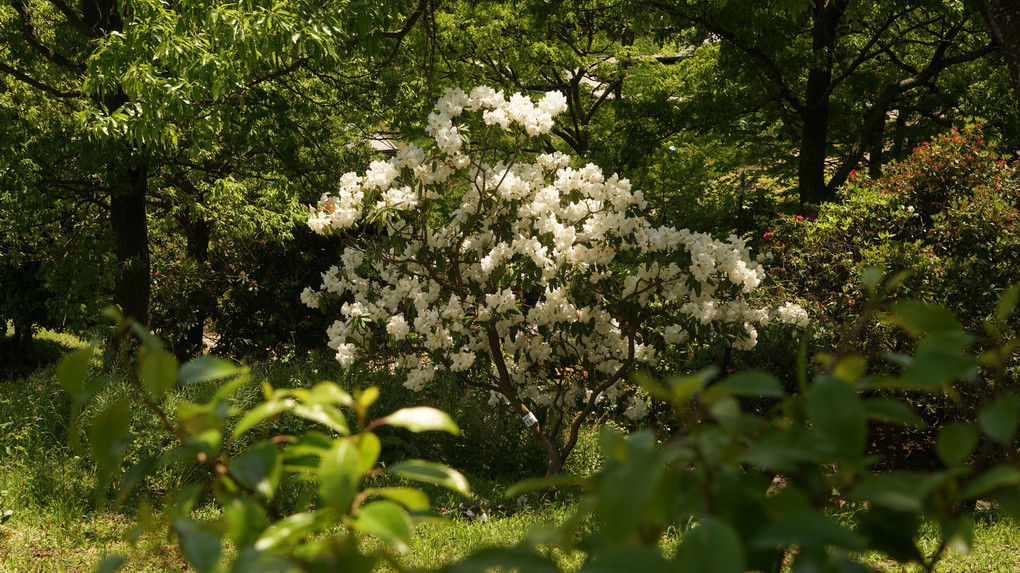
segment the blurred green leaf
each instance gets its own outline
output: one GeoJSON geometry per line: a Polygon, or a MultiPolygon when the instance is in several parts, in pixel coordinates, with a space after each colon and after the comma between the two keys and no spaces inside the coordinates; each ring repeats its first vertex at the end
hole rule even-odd
{"type": "Polygon", "coordinates": [[[173,526],[178,536],[181,551],[191,565],[200,573],[215,571],[217,567],[222,551],[219,536],[194,520],[178,517],[173,520],[173,526]]]}
{"type": "Polygon", "coordinates": [[[126,561],[125,558],[119,555],[112,555],[105,558],[95,569],[95,573],[113,573],[120,570],[123,565],[126,561]]]}
{"type": "Polygon", "coordinates": [[[445,412],[431,407],[414,407],[399,409],[379,421],[391,426],[404,428],[413,432],[436,431],[444,431],[454,435],[459,435],[460,431],[457,425],[445,412]]]}
{"type": "Polygon", "coordinates": [[[280,452],[276,445],[270,442],[260,442],[239,456],[231,459],[228,465],[231,477],[243,486],[255,492],[264,499],[272,499],[280,482],[282,471],[282,464],[280,452]]]}
{"type": "Polygon", "coordinates": [[[291,413],[302,418],[319,423],[329,428],[339,434],[345,436],[350,434],[350,430],[346,417],[337,407],[323,404],[313,404],[309,405],[298,403],[291,405],[291,413]]]}
{"type": "Polygon", "coordinates": [[[62,388],[77,400],[84,387],[85,377],[95,350],[91,345],[80,350],[64,355],[58,364],[56,370],[56,376],[62,388]]]}
{"type": "Polygon", "coordinates": [[[978,443],[979,437],[977,430],[970,424],[962,422],[954,422],[944,426],[939,433],[936,440],[936,452],[941,460],[949,467],[954,467],[963,463],[972,454],[978,443]]]}
{"type": "Polygon", "coordinates": [[[319,493],[324,502],[337,510],[342,514],[349,512],[363,475],[361,471],[361,454],[359,449],[352,438],[345,438],[337,441],[329,451],[323,456],[319,466],[319,493]]]}
{"type": "Polygon", "coordinates": [[[174,355],[164,350],[151,350],[143,353],[139,366],[139,376],[146,390],[158,401],[171,389],[175,386],[178,366],[178,360],[174,355]]]}
{"type": "Polygon", "coordinates": [[[300,512],[287,517],[270,525],[262,534],[254,546],[255,550],[264,551],[277,549],[297,541],[317,531],[331,520],[321,519],[322,515],[318,512],[300,512]]]}
{"type": "Polygon", "coordinates": [[[353,527],[365,533],[375,536],[399,552],[406,552],[409,548],[411,537],[411,526],[409,518],[406,512],[400,505],[388,500],[380,500],[362,506],[351,523],[353,527]]]}
{"type": "Polygon", "coordinates": [[[869,418],[883,422],[901,424],[908,427],[921,428],[925,426],[925,424],[918,414],[900,400],[885,398],[871,398],[864,400],[864,405],[869,418]]]}
{"type": "Polygon", "coordinates": [[[223,505],[222,516],[221,520],[225,526],[227,535],[237,548],[253,544],[270,524],[263,508],[250,497],[246,496],[235,496],[223,505]]]}
{"type": "Polygon", "coordinates": [[[990,469],[974,479],[964,490],[963,495],[964,499],[977,499],[992,492],[997,489],[1020,485],[1020,469],[1013,467],[1000,465],[990,469]]]}
{"type": "Polygon", "coordinates": [[[684,534],[673,561],[679,566],[679,570],[703,573],[743,573],[745,569],[745,551],[739,535],[732,525],[718,518],[708,517],[699,522],[697,526],[684,534]]]}
{"type": "Polygon", "coordinates": [[[537,554],[529,548],[523,547],[515,547],[507,548],[499,547],[497,548],[485,548],[473,553],[460,562],[438,570],[439,573],[486,573],[494,570],[505,571],[517,571],[521,573],[560,573],[560,569],[545,557],[537,554]]]}
{"type": "Polygon", "coordinates": [[[606,549],[594,553],[590,561],[586,562],[578,572],[583,573],[629,573],[638,571],[642,573],[671,572],[676,571],[675,567],[665,560],[657,547],[620,547],[606,549]]]}
{"type": "Polygon", "coordinates": [[[412,511],[419,512],[423,512],[429,510],[430,504],[428,497],[425,493],[420,490],[409,487],[385,487],[381,488],[366,488],[365,493],[382,497],[398,503],[412,511]]]}
{"type": "Polygon", "coordinates": [[[105,465],[119,458],[119,452],[112,451],[115,444],[122,438],[128,435],[131,419],[130,400],[126,398],[118,401],[108,407],[97,416],[89,429],[89,437],[90,447],[94,457],[100,465],[105,465]]]}
{"type": "Polygon", "coordinates": [[[996,317],[1000,323],[1005,323],[1015,310],[1020,300],[1020,284],[1016,284],[1004,291],[997,302],[996,317]]]}
{"type": "Polygon", "coordinates": [[[709,402],[723,396],[762,397],[780,398],[786,394],[777,379],[767,372],[751,370],[738,373],[710,387],[704,394],[704,399],[709,402]]]}
{"type": "Polygon", "coordinates": [[[763,528],[753,541],[752,546],[763,549],[786,548],[795,545],[803,549],[814,547],[825,547],[830,545],[854,551],[859,551],[865,548],[864,540],[852,531],[842,526],[825,516],[817,513],[804,512],[782,516],[776,521],[763,528]]]}
{"type": "Polygon", "coordinates": [[[850,385],[834,377],[822,375],[809,390],[807,402],[807,410],[814,426],[836,450],[841,456],[854,459],[863,455],[866,438],[866,411],[858,395],[850,385]]]}
{"type": "Polygon", "coordinates": [[[1007,444],[1013,441],[1020,419],[1020,396],[1010,393],[998,397],[992,402],[981,408],[978,417],[978,425],[982,432],[1000,443],[1007,444]]]}
{"type": "Polygon", "coordinates": [[[894,323],[900,326],[916,337],[926,334],[946,330],[960,330],[962,327],[953,314],[943,307],[915,300],[904,300],[898,302],[893,306],[890,318],[894,323]]]}
{"type": "Polygon", "coordinates": [[[228,361],[213,356],[202,356],[189,361],[180,366],[178,373],[177,383],[181,385],[215,380],[237,375],[242,369],[228,361]]]}
{"type": "Polygon", "coordinates": [[[361,463],[360,470],[362,474],[366,474],[375,467],[382,449],[382,445],[380,439],[374,433],[363,433],[356,438],[361,455],[361,463]]]}
{"type": "Polygon", "coordinates": [[[423,460],[408,460],[387,467],[387,473],[414,480],[439,485],[462,494],[466,497],[470,497],[470,489],[467,479],[460,473],[444,465],[423,460]]]}
{"type": "Polygon", "coordinates": [[[579,484],[585,479],[581,477],[564,474],[548,476],[527,479],[517,482],[510,487],[506,492],[506,497],[514,497],[524,493],[544,489],[560,487],[579,484]]]}
{"type": "Polygon", "coordinates": [[[232,436],[236,437],[267,419],[277,415],[293,407],[297,403],[293,400],[287,399],[273,401],[263,402],[244,415],[234,428],[232,436]]]}

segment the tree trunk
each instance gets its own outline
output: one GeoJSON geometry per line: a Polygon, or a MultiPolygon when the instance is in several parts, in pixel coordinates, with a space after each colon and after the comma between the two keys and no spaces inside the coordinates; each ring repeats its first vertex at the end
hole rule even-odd
{"type": "Polygon", "coordinates": [[[201,353],[204,342],[204,325],[208,314],[204,294],[206,287],[201,281],[209,259],[209,246],[211,238],[211,226],[208,220],[200,216],[195,220],[189,219],[185,229],[187,239],[186,250],[187,255],[196,265],[199,270],[199,284],[194,285],[195,290],[190,297],[191,310],[194,322],[188,326],[183,341],[182,354],[189,356],[201,353]]]}
{"type": "Polygon", "coordinates": [[[812,49],[815,62],[809,71],[803,108],[800,113],[803,122],[799,152],[798,178],[801,204],[830,201],[835,198],[831,189],[827,188],[825,181],[825,162],[827,154],[829,107],[832,72],[832,53],[835,43],[836,28],[846,9],[846,0],[833,0],[825,1],[817,0],[813,10],[813,32],[812,49]]]}
{"type": "Polygon", "coordinates": [[[994,38],[999,46],[999,50],[1008,67],[1012,81],[1012,87],[1020,105],[1020,0],[973,0],[982,14],[994,38]]]}
{"type": "Polygon", "coordinates": [[[146,210],[147,182],[147,167],[144,161],[138,160],[136,165],[126,167],[122,164],[111,167],[111,179],[117,182],[110,199],[110,221],[115,236],[117,260],[120,272],[114,291],[114,303],[120,305],[125,316],[133,318],[147,327],[149,323],[150,279],[150,265],[146,210]]]}
{"type": "MultiPolygon", "coordinates": [[[[115,146],[120,148],[120,158],[108,164],[108,178],[112,188],[110,204],[110,220],[116,243],[117,262],[120,272],[114,288],[114,303],[120,305],[125,316],[133,318],[148,328],[149,321],[150,283],[150,266],[146,211],[148,165],[130,145],[115,146]]],[[[123,22],[119,13],[117,0],[81,0],[82,22],[100,38],[123,30],[123,22]]],[[[103,107],[107,113],[113,112],[129,100],[121,91],[97,99],[93,102],[103,107]]]]}

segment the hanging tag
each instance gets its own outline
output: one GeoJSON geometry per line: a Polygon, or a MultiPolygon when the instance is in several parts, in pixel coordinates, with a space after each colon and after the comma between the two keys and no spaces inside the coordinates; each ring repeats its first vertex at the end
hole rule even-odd
{"type": "Polygon", "coordinates": [[[530,427],[538,422],[536,417],[531,411],[524,416],[522,416],[522,420],[526,427],[530,427]]]}

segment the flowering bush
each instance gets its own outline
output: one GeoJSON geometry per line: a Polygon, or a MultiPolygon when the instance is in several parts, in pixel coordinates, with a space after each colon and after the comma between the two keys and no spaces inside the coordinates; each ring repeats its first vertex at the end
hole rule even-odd
{"type": "Polygon", "coordinates": [[[756,342],[756,326],[775,320],[804,326],[808,317],[801,307],[788,304],[775,311],[751,306],[747,297],[763,281],[763,270],[735,235],[722,242],[704,234],[651,225],[642,214],[647,205],[642,193],[614,174],[608,178],[593,163],[576,168],[562,152],[538,153],[531,150],[551,146],[544,137],[567,104],[563,95],[551,91],[536,103],[520,93],[510,97],[485,86],[470,91],[448,90],[428,117],[427,132],[435,141],[425,148],[405,144],[391,161],[373,161],[364,175],[343,174],[335,194],[325,194],[311,213],[308,225],[319,234],[342,233],[350,239],[339,264],[323,274],[322,288],[304,290],[303,302],[339,316],[328,330],[329,344],[345,368],[364,357],[397,358],[390,365],[406,373],[406,386],[417,391],[433,380],[438,370],[447,370],[468,385],[491,392],[493,405],[506,402],[518,413],[545,447],[551,473],[556,473],[575,444],[580,424],[601,403],[620,404],[627,416],[637,419],[647,412],[646,398],[627,384],[629,374],[640,365],[651,365],[662,348],[688,340],[723,336],[737,349],[751,349],[756,342]],[[356,224],[375,225],[354,234],[356,224]]]}

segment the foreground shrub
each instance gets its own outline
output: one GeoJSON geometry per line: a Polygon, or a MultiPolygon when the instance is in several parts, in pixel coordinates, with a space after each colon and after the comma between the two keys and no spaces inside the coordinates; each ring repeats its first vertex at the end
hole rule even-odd
{"type": "MultiPolygon", "coordinates": [[[[104,500],[108,485],[116,481],[118,503],[147,476],[163,468],[192,465],[206,469],[167,499],[161,512],[155,515],[143,502],[137,526],[128,535],[133,540],[148,530],[164,533],[175,539],[179,550],[196,571],[334,571],[372,571],[387,554],[361,550],[359,541],[367,534],[380,540],[386,548],[402,552],[410,542],[412,512],[420,514],[430,509],[427,496],[417,489],[401,486],[369,487],[365,480],[383,474],[445,486],[466,496],[470,493],[464,476],[446,466],[422,460],[406,460],[382,468],[377,465],[383,446],[373,430],[386,425],[416,432],[435,430],[458,433],[457,425],[445,414],[432,408],[406,408],[372,421],[366,416],[379,391],[372,387],[354,396],[332,383],[323,382],[309,389],[287,390],[264,385],[265,400],[245,413],[232,406],[231,397],[247,380],[248,370],[216,358],[204,357],[180,364],[161,342],[139,326],[122,320],[119,327],[122,335],[133,331],[143,342],[128,380],[136,392],[105,407],[87,426],[88,447],[99,468],[97,496],[104,500]],[[174,439],[177,446],[164,453],[145,457],[122,472],[127,447],[134,438],[130,431],[132,409],[142,408],[161,423],[164,433],[174,439]],[[208,403],[179,402],[173,412],[163,406],[168,395],[181,385],[219,383],[218,389],[208,403]],[[270,435],[271,422],[283,414],[313,422],[320,428],[293,435],[270,435]],[[214,520],[197,520],[194,511],[211,494],[220,515],[214,520]],[[354,413],[353,425],[341,407],[354,413]]],[[[93,347],[65,356],[56,375],[79,409],[108,385],[108,379],[88,377],[93,347]]],[[[112,555],[101,566],[102,571],[115,571],[124,564],[124,558],[112,555]]]]}
{"type": "MultiPolygon", "coordinates": [[[[581,572],[610,571],[739,573],[745,571],[877,571],[861,563],[868,551],[900,563],[916,563],[931,572],[950,548],[965,550],[972,542],[973,516],[967,511],[978,500],[989,500],[1009,515],[1020,517],[1020,479],[1016,442],[1020,410],[1020,395],[1004,391],[982,403],[977,418],[937,427],[936,448],[941,466],[937,471],[873,473],[870,468],[878,459],[866,454],[868,429],[876,422],[921,425],[919,416],[889,392],[954,393],[968,385],[967,378],[982,363],[994,369],[1016,349],[1015,340],[996,345],[992,353],[978,356],[969,350],[974,340],[945,309],[913,301],[895,304],[886,322],[898,325],[918,342],[913,355],[898,357],[902,366],[895,375],[868,375],[869,361],[855,354],[821,356],[827,368],[810,383],[802,373],[797,393],[788,395],[774,376],[760,371],[741,372],[714,384],[711,370],[646,387],[652,395],[671,404],[688,422],[686,430],[667,443],[658,443],[651,432],[639,431],[626,438],[606,430],[600,439],[607,461],[602,471],[590,478],[536,479],[518,485],[511,495],[532,488],[576,482],[587,490],[576,514],[555,532],[539,530],[518,547],[486,549],[443,571],[483,572],[495,565],[526,571],[558,572],[545,544],[587,552],[581,572]],[[918,542],[925,523],[936,526],[938,542],[933,554],[922,551],[918,542]],[[974,467],[970,462],[979,448],[994,451],[998,462],[989,468],[974,467]],[[663,552],[663,535],[678,528],[684,531],[675,551],[663,552]],[[748,399],[773,401],[766,414],[756,414],[745,406],[748,399]],[[589,517],[599,523],[594,533],[578,535],[589,517]]],[[[1016,287],[989,321],[989,329],[998,332],[1016,305],[1016,287]]]]}
{"type": "Polygon", "coordinates": [[[552,91],[538,101],[481,87],[470,93],[449,89],[428,119],[427,130],[434,140],[425,148],[405,144],[390,162],[374,161],[364,175],[343,174],[336,193],[323,195],[308,222],[317,233],[344,235],[348,242],[339,265],[324,273],[321,289],[305,291],[302,299],[337,319],[328,330],[329,345],[346,368],[368,357],[406,375],[406,387],[418,390],[435,381],[437,371],[448,371],[465,384],[491,394],[492,406],[509,405],[544,448],[550,474],[560,472],[583,424],[597,408],[607,408],[637,420],[647,414],[647,397],[633,388],[628,379],[637,368],[653,365],[661,352],[687,340],[725,342],[740,350],[754,347],[758,327],[772,320],[804,326],[808,317],[799,306],[788,304],[774,310],[754,307],[748,300],[765,275],[737,236],[719,242],[708,235],[649,224],[643,213],[647,201],[626,179],[605,176],[597,166],[572,167],[570,158],[558,152],[539,154],[556,115],[567,109],[565,97],[552,91]]]}

